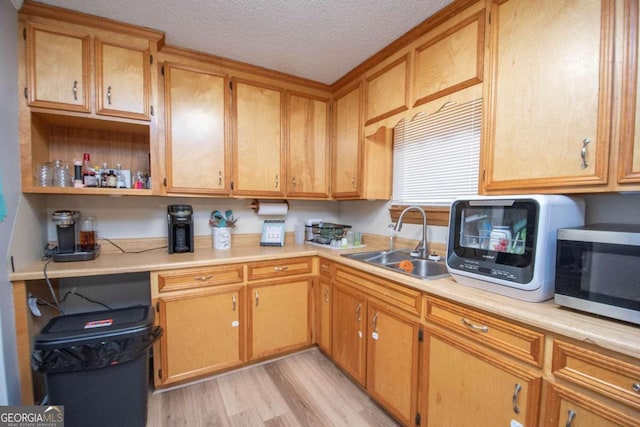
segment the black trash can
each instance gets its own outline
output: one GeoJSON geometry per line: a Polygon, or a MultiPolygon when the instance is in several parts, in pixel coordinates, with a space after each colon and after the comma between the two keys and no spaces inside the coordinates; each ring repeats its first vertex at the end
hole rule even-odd
{"type": "Polygon", "coordinates": [[[147,421],[149,348],[162,333],[160,326],[153,328],[153,310],[148,306],[136,306],[126,308],[60,316],[51,320],[35,338],[32,362],[34,369],[44,373],[48,400],[50,405],[64,405],[65,426],[121,426],[144,427],[147,421]]]}

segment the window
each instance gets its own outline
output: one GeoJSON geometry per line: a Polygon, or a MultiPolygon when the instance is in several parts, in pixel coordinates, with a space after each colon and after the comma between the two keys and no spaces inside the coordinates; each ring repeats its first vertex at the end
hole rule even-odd
{"type": "Polygon", "coordinates": [[[480,150],[482,111],[482,98],[459,105],[445,105],[438,111],[430,115],[420,113],[414,120],[401,122],[394,129],[393,200],[393,204],[407,205],[411,204],[424,205],[448,205],[456,197],[477,194],[480,150]]]}

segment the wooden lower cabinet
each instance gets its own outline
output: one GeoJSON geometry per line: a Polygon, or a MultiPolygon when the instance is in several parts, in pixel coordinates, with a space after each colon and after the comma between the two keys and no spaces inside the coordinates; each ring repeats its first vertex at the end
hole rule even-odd
{"type": "Polygon", "coordinates": [[[465,427],[490,426],[536,426],[538,420],[542,375],[506,358],[496,355],[452,334],[428,328],[425,332],[425,348],[421,378],[422,408],[425,415],[421,425],[434,427],[447,426],[465,427]]]}
{"type": "Polygon", "coordinates": [[[368,303],[368,319],[369,332],[367,336],[367,391],[392,414],[405,425],[413,424],[417,408],[419,344],[420,325],[417,321],[392,311],[387,304],[371,300],[368,303]]]}
{"type": "Polygon", "coordinates": [[[315,317],[316,340],[318,345],[326,354],[331,355],[332,353],[331,315],[332,295],[332,288],[333,288],[331,280],[320,276],[316,290],[315,300],[316,302],[316,319],[315,317]]]}
{"type": "Polygon", "coordinates": [[[311,343],[310,324],[309,295],[313,278],[302,278],[300,279],[291,279],[247,285],[248,316],[248,359],[253,360],[303,347],[311,343]]]}
{"type": "Polygon", "coordinates": [[[333,291],[333,323],[332,327],[333,337],[333,360],[354,379],[363,386],[365,385],[366,361],[366,343],[367,325],[365,320],[366,312],[366,294],[352,287],[336,283],[333,291]]]}
{"type": "Polygon", "coordinates": [[[158,297],[157,303],[159,322],[165,332],[160,340],[160,355],[161,365],[156,380],[156,385],[162,386],[208,375],[220,370],[241,364],[244,359],[244,285],[228,285],[191,292],[158,297]]]}
{"type": "Polygon", "coordinates": [[[631,427],[640,425],[640,418],[622,411],[600,399],[589,397],[570,388],[555,384],[547,384],[547,396],[545,404],[546,414],[541,425],[548,427],[556,426],[561,427],[601,427],[620,426],[631,427]]]}

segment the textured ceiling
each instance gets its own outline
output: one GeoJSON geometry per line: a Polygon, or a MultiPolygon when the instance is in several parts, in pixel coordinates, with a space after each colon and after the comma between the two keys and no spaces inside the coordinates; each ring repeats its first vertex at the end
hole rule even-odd
{"type": "MultiPolygon", "coordinates": [[[[39,0],[44,3],[164,31],[166,43],[196,50],[256,65],[325,83],[331,84],[391,42],[452,1],[450,0],[106,0],[39,0]]],[[[15,4],[22,0],[11,0],[15,4]]]]}

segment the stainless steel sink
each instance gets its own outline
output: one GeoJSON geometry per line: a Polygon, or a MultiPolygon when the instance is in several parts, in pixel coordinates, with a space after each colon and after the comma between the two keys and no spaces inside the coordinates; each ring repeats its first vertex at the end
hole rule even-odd
{"type": "Polygon", "coordinates": [[[432,280],[447,277],[448,273],[446,266],[443,262],[438,262],[423,258],[412,256],[410,250],[386,250],[382,251],[363,252],[350,254],[342,254],[344,257],[364,262],[368,264],[385,268],[391,270],[423,279],[432,280]],[[413,266],[413,270],[408,272],[399,267],[400,262],[406,260],[410,260],[413,266]]]}

